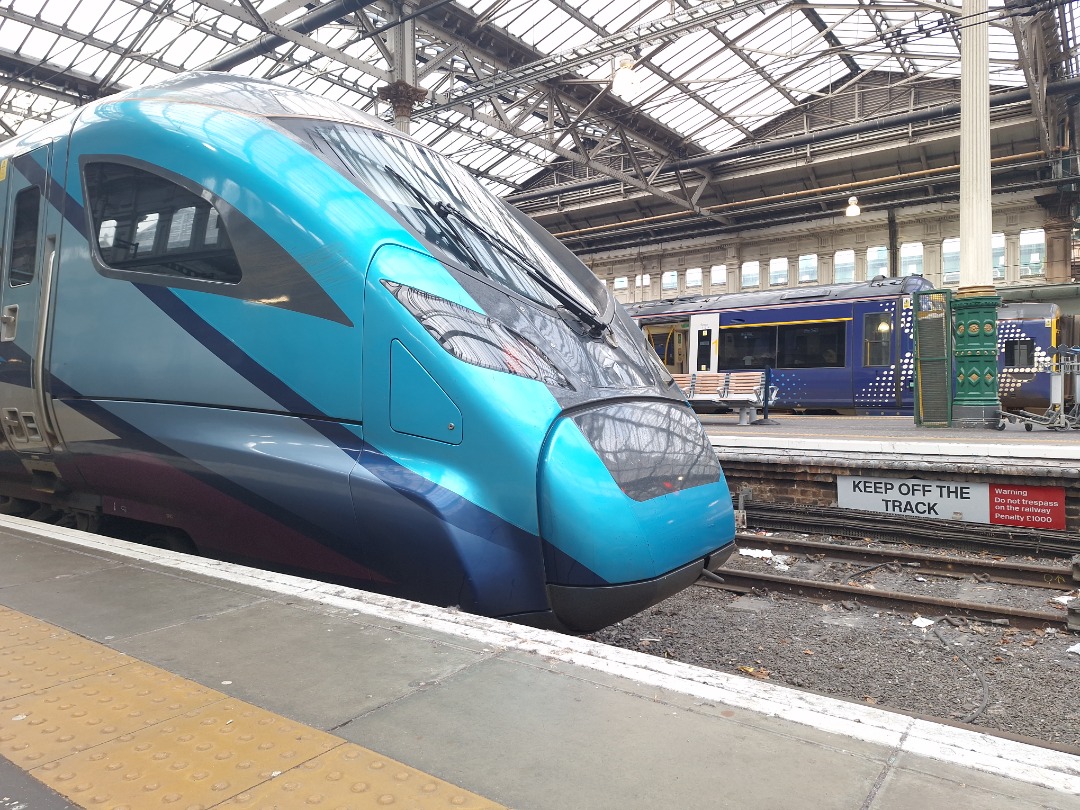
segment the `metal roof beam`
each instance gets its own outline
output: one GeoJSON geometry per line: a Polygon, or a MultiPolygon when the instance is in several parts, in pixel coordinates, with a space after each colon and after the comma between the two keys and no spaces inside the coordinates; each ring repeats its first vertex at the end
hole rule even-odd
{"type": "MultiPolygon", "coordinates": [[[[824,129],[756,144],[751,144],[680,161],[667,167],[668,171],[692,168],[702,168],[785,149],[789,149],[874,131],[959,115],[960,103],[956,102],[924,109],[824,129]]],[[[553,197],[570,192],[588,190],[610,184],[611,180],[596,179],[536,189],[507,197],[507,201],[516,204],[553,197]]],[[[990,95],[991,108],[1028,101],[1029,95],[1027,88],[990,95]]],[[[1080,77],[1048,85],[1047,94],[1063,94],[1080,92],[1080,77]]]]}
{"type": "Polygon", "coordinates": [[[62,67],[38,60],[32,60],[9,51],[0,50],[0,73],[7,75],[9,85],[21,85],[23,90],[59,101],[76,105],[83,104],[88,100],[118,92],[124,88],[119,85],[108,85],[104,87],[93,78],[62,67]]]}
{"type": "MultiPolygon", "coordinates": [[[[326,25],[341,19],[371,4],[375,0],[330,0],[325,4],[318,7],[288,27],[267,23],[267,32],[255,40],[207,62],[197,69],[226,71],[254,58],[267,55],[278,47],[290,41],[316,51],[325,50],[324,54],[345,61],[348,57],[311,39],[300,39],[291,35],[306,35],[326,25]]],[[[204,4],[234,16],[237,8],[233,3],[208,0],[199,0],[204,4]]],[[[372,67],[361,62],[364,66],[365,72],[370,71],[372,67]]]]}
{"type": "Polygon", "coordinates": [[[766,7],[779,4],[782,0],[709,0],[690,9],[684,9],[668,17],[650,22],[500,73],[461,91],[451,93],[445,104],[428,106],[425,112],[434,112],[490,96],[511,88],[533,84],[572,72],[575,68],[586,65],[634,48],[644,43],[652,45],[673,42],[685,33],[702,30],[719,21],[747,15],[766,7]]]}

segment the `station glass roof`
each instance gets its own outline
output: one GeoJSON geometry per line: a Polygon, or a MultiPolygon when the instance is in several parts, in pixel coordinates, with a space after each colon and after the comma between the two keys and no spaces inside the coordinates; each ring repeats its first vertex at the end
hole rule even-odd
{"type": "MultiPolygon", "coordinates": [[[[65,114],[86,100],[192,69],[207,68],[275,34],[279,40],[227,69],[307,89],[392,121],[392,106],[379,98],[379,89],[400,78],[429,92],[414,110],[411,134],[459,161],[503,195],[528,188],[553,162],[571,160],[604,172],[604,150],[617,142],[629,160],[656,161],[710,153],[759,138],[771,121],[824,99],[833,100],[837,124],[869,118],[881,111],[859,108],[855,91],[860,77],[874,74],[915,99],[921,87],[960,77],[960,37],[973,22],[956,2],[897,0],[432,0],[414,3],[281,0],[0,0],[0,139],[65,114]],[[629,70],[628,90],[611,82],[621,64],[629,70]],[[332,18],[307,32],[305,22],[321,12],[332,18]]],[[[990,80],[993,91],[1039,86],[1039,82],[1077,76],[1076,2],[989,3],[990,80]]]]}

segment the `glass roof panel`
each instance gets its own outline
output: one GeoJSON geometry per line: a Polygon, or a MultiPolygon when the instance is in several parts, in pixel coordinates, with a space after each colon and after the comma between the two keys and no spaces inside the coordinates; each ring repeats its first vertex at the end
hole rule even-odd
{"type": "MultiPolygon", "coordinates": [[[[959,0],[932,3],[909,0],[807,0],[797,5],[770,4],[745,14],[733,14],[741,0],[607,0],[456,0],[414,21],[422,52],[418,72],[434,57],[436,66],[418,82],[443,94],[468,92],[494,75],[508,80],[497,95],[510,122],[492,126],[501,113],[481,96],[462,102],[460,108],[417,114],[411,131],[485,175],[485,182],[514,187],[578,146],[562,129],[589,107],[578,128],[587,138],[604,139],[613,126],[629,126],[628,136],[645,149],[711,151],[735,144],[798,105],[822,97],[834,83],[850,79],[852,69],[886,71],[913,84],[958,77],[959,0]],[[566,84],[558,91],[562,109],[545,100],[523,119],[513,101],[533,91],[537,80],[519,69],[540,54],[566,54],[574,48],[588,53],[560,72],[599,82],[589,85],[566,84]],[[634,69],[638,79],[634,116],[596,96],[605,90],[620,51],[648,61],[634,69]],[[713,13],[726,2],[725,18],[655,38],[695,13],[713,13]],[[480,37],[460,21],[479,16],[491,35],[480,37]],[[472,63],[485,65],[483,77],[472,75],[472,63]],[[455,21],[443,29],[443,11],[455,21]],[[561,134],[557,151],[550,142],[561,134]]],[[[0,121],[3,132],[24,131],[69,110],[85,97],[61,80],[37,94],[13,91],[27,82],[42,81],[41,64],[115,86],[134,86],[200,66],[262,36],[239,0],[187,0],[154,6],[137,0],[0,0],[0,51],[16,54],[15,67],[0,74],[0,121]]],[[[290,40],[232,70],[302,87],[390,119],[390,106],[372,99],[394,67],[371,36],[357,39],[361,29],[353,18],[322,26],[307,37],[349,55],[341,60],[290,40]],[[375,75],[348,64],[349,59],[367,62],[375,75]]],[[[991,83],[996,87],[1026,87],[1012,29],[1004,18],[990,27],[991,83]]],[[[324,0],[250,0],[266,18],[288,27],[325,4],[324,0]]],[[[1068,3],[1050,18],[1066,20],[1076,35],[1076,4],[1068,3]]],[[[1004,0],[990,0],[991,17],[1031,12],[1030,8],[1007,12],[1004,0]]],[[[387,23],[386,11],[374,4],[363,10],[377,26],[387,23]]],[[[1080,55],[1073,49],[1068,75],[1075,75],[1080,55]]],[[[544,56],[537,62],[541,71],[554,62],[544,56]]],[[[543,73],[539,81],[551,81],[560,71],[543,73]]]]}

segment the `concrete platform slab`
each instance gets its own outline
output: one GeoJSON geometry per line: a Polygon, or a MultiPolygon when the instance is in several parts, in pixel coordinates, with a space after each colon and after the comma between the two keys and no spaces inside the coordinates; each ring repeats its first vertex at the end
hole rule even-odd
{"type": "MultiPolygon", "coordinates": [[[[24,583],[0,586],[0,604],[100,639],[121,668],[165,663],[202,687],[223,692],[222,705],[246,701],[339,740],[339,746],[360,745],[485,798],[484,802],[518,808],[650,808],[664,807],[859,808],[866,810],[924,810],[929,807],[1080,810],[1080,757],[661,659],[580,639],[266,572],[178,555],[18,520],[0,518],[0,535],[16,542],[0,545],[0,570],[11,549],[34,546],[24,583]],[[55,575],[72,551],[128,561],[115,567],[55,575]]],[[[294,773],[266,766],[265,785],[287,791],[294,773]]],[[[13,684],[12,702],[37,689],[60,687],[13,684]]],[[[78,766],[92,769],[96,753],[83,751],[78,766]]],[[[31,643],[12,635],[6,652],[31,643]]],[[[65,774],[63,757],[49,774],[65,774]]],[[[337,760],[319,773],[336,774],[337,760]]],[[[143,756],[138,769],[155,767],[143,756]]]]}
{"type": "Polygon", "coordinates": [[[182,589],[175,588],[170,575],[130,565],[83,571],[74,575],[40,579],[3,588],[5,605],[64,626],[74,632],[99,641],[123,638],[198,619],[251,604],[261,598],[229,588],[187,581],[182,589]]]}
{"type": "Polygon", "coordinates": [[[118,640],[114,646],[130,655],[294,719],[298,719],[322,729],[333,729],[382,705],[389,704],[478,662],[484,654],[465,645],[454,645],[404,632],[370,625],[354,619],[326,615],[323,611],[266,601],[118,640]]]}

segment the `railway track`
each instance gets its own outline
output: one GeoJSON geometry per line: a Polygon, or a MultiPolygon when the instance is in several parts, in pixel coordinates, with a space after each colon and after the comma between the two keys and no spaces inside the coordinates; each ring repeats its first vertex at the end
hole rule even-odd
{"type": "Polygon", "coordinates": [[[827,533],[853,539],[870,538],[886,542],[924,541],[928,544],[958,548],[996,549],[1003,553],[1069,555],[1080,553],[1080,537],[1073,533],[1004,526],[976,524],[906,515],[898,516],[830,507],[817,507],[789,504],[748,502],[744,504],[747,524],[757,529],[813,534],[827,533]]]}
{"type": "Polygon", "coordinates": [[[1067,565],[972,560],[913,550],[864,548],[803,539],[765,538],[740,533],[735,541],[743,549],[768,549],[774,552],[803,555],[813,561],[843,561],[868,563],[862,568],[830,579],[797,577],[776,572],[745,569],[729,564],[715,572],[722,581],[703,578],[698,585],[742,593],[760,592],[781,593],[805,599],[842,602],[853,601],[867,606],[923,614],[941,614],[1026,627],[1067,625],[1068,614],[1063,605],[1061,611],[1041,610],[865,586],[858,581],[864,575],[882,568],[897,572],[907,569],[924,577],[969,580],[1012,587],[1032,587],[1066,592],[1079,587],[1067,565]]]}

